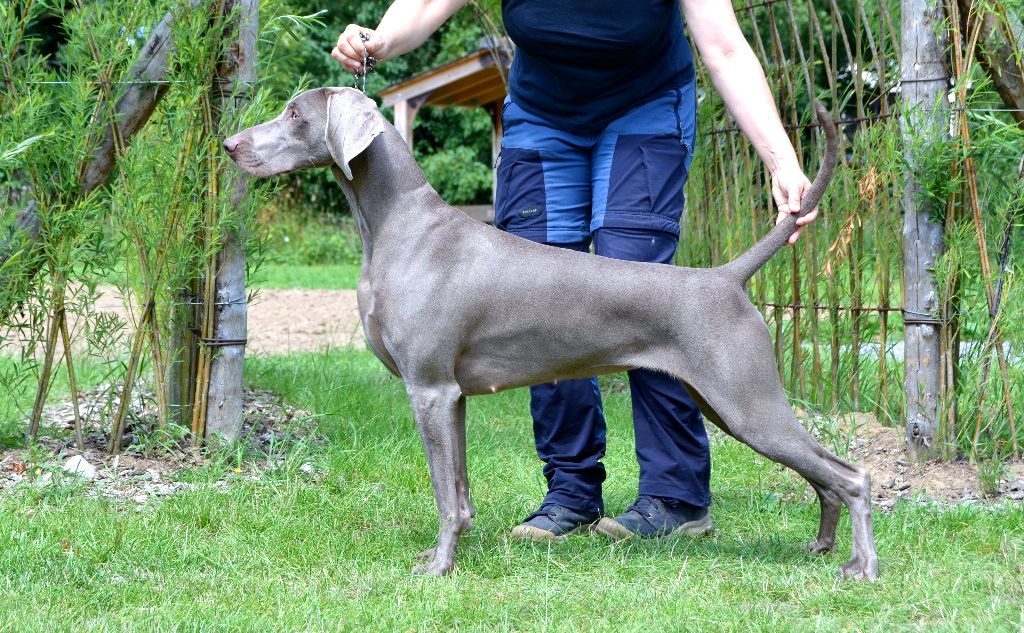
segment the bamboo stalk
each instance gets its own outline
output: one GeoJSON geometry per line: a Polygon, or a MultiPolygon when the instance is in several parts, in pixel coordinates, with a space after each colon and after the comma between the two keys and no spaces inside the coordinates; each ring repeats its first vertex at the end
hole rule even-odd
{"type": "MultiPolygon", "coordinates": [[[[999,308],[996,303],[980,201],[977,188],[976,172],[970,151],[971,137],[966,112],[962,108],[957,115],[964,157],[964,171],[979,252],[979,258],[990,320],[990,325],[983,358],[982,373],[976,392],[976,413],[975,428],[972,440],[972,456],[977,453],[977,446],[983,426],[984,408],[991,364],[990,354],[994,352],[999,358],[1000,373],[1004,383],[1008,382],[1008,370],[1002,356],[1001,339],[998,323],[999,308]]],[[[962,37],[957,4],[950,1],[951,23],[951,32],[954,42],[954,67],[959,77],[964,77],[964,57],[971,59],[980,34],[981,20],[973,21],[974,28],[970,34],[967,55],[961,55],[962,37]]],[[[957,93],[957,100],[960,105],[966,104],[966,82],[960,81],[957,93]]]]}
{"type": "MultiPolygon", "coordinates": [[[[762,312],[766,311],[768,281],[765,275],[755,275],[751,281],[752,287],[752,291],[762,312]]],[[[759,229],[760,227],[758,209],[756,204],[750,204],[749,209],[750,215],[749,232],[747,244],[754,244],[759,236],[759,229]]],[[[753,162],[754,160],[751,155],[752,149],[750,145],[745,144],[743,154],[743,166],[746,174],[754,174],[759,173],[753,162]]]]}
{"type": "Polygon", "coordinates": [[[774,329],[774,347],[777,369],[780,379],[784,379],[785,375],[784,336],[784,313],[782,305],[785,300],[783,293],[783,289],[785,285],[785,273],[782,266],[774,266],[772,270],[773,292],[775,306],[773,310],[774,329]]]}
{"type": "Polygon", "coordinates": [[[832,306],[829,312],[831,329],[830,334],[830,353],[831,404],[833,410],[838,404],[838,396],[840,387],[839,378],[840,360],[839,315],[836,307],[839,302],[837,284],[834,275],[827,275],[827,292],[832,306]]]}
{"type": "Polygon", "coordinates": [[[797,29],[797,20],[794,11],[793,0],[786,0],[786,7],[789,20],[791,41],[792,41],[803,77],[808,98],[814,98],[814,84],[809,70],[810,66],[804,53],[803,44],[800,39],[800,35],[797,29]]]}
{"type": "MultiPolygon", "coordinates": [[[[1019,451],[1014,410],[1012,404],[1012,398],[1009,381],[1005,377],[1002,381],[1004,402],[1011,441],[1011,456],[1015,458],[1019,451]]],[[[1002,344],[1002,339],[1000,338],[997,349],[997,358],[999,363],[1002,376],[1008,376],[1007,359],[1002,344]]]]}
{"type": "Polygon", "coordinates": [[[768,9],[770,17],[769,21],[770,31],[772,38],[772,48],[775,55],[776,68],[780,69],[780,73],[785,81],[786,95],[778,95],[778,98],[784,103],[788,103],[792,104],[795,93],[792,80],[788,73],[784,71],[791,68],[782,48],[781,39],[778,30],[774,4],[769,4],[768,9]]]}
{"type": "MultiPolygon", "coordinates": [[[[854,229],[854,238],[850,247],[852,252],[850,256],[852,265],[850,277],[851,305],[860,306],[862,302],[862,278],[863,270],[861,264],[863,256],[863,222],[858,222],[854,229]]],[[[850,388],[853,409],[859,412],[861,395],[859,370],[860,366],[860,345],[861,311],[854,311],[850,313],[851,323],[851,340],[852,358],[850,388]]]]}
{"type": "Polygon", "coordinates": [[[59,326],[58,322],[59,312],[63,309],[60,304],[58,296],[63,294],[63,282],[58,279],[53,290],[54,310],[49,320],[44,351],[44,361],[40,375],[26,438],[26,448],[37,437],[43,409],[49,390],[59,326]]]}
{"type": "MultiPolygon", "coordinates": [[[[862,0],[855,0],[855,7],[858,13],[858,33],[863,32],[867,39],[869,49],[876,66],[876,71],[878,75],[877,80],[880,85],[885,85],[886,81],[885,68],[886,61],[884,56],[880,54],[879,49],[876,44],[876,40],[862,0]]],[[[881,99],[881,108],[884,113],[887,109],[886,98],[881,99]]],[[[863,59],[858,59],[858,63],[863,63],[863,59]]]]}
{"type": "Polygon", "coordinates": [[[163,347],[160,339],[158,318],[155,313],[148,329],[150,337],[150,348],[153,359],[154,380],[158,414],[158,422],[159,428],[164,429],[169,418],[168,405],[165,389],[166,371],[166,361],[163,354],[163,347]]]}
{"type": "Polygon", "coordinates": [[[888,209],[888,187],[882,187],[883,204],[878,206],[872,199],[871,208],[874,222],[877,259],[878,298],[876,303],[884,309],[878,311],[879,325],[879,383],[875,417],[882,418],[883,410],[883,404],[888,401],[888,372],[887,367],[888,319],[888,309],[890,305],[890,297],[891,287],[889,249],[880,246],[884,243],[882,215],[879,211],[879,207],[888,209]]]}
{"type": "Polygon", "coordinates": [[[856,97],[857,117],[861,118],[865,116],[864,101],[864,83],[863,74],[861,69],[865,68],[862,55],[862,41],[863,25],[860,12],[855,12],[854,17],[854,49],[853,61],[855,70],[851,74],[854,86],[854,92],[856,97]]]}
{"type": "MultiPolygon", "coordinates": [[[[1009,258],[1011,244],[1014,230],[1024,209],[1024,202],[1018,197],[1015,204],[1009,211],[999,258],[999,272],[996,284],[996,302],[997,308],[1002,303],[1004,280],[1009,258]]],[[[1020,452],[1014,413],[1008,380],[1003,379],[1004,397],[1011,440],[1011,457],[1016,457],[1020,452]]],[[[1022,157],[1019,165],[1016,185],[1019,192],[1024,184],[1024,156],[1022,157]]],[[[1007,359],[1004,355],[1000,355],[1000,363],[1005,364],[1007,359]]],[[[1004,367],[1002,371],[1004,376],[1008,375],[1008,370],[1004,367]]]]}
{"type": "Polygon", "coordinates": [[[64,351],[64,356],[68,373],[70,395],[73,407],[74,426],[78,450],[85,450],[82,421],[79,408],[79,392],[77,387],[72,354],[71,339],[68,329],[66,311],[62,298],[59,320],[59,325],[64,351]]]}
{"type": "MultiPolygon", "coordinates": [[[[822,364],[820,346],[820,325],[818,312],[809,310],[810,333],[812,349],[812,355],[810,389],[810,400],[819,405],[824,390],[822,372],[822,364]]],[[[805,254],[807,262],[817,262],[817,231],[810,231],[806,238],[805,247],[805,254]]],[[[811,273],[808,281],[809,293],[809,300],[813,306],[819,301],[818,275],[811,273]]]]}
{"type": "MultiPolygon", "coordinates": [[[[1003,397],[1011,438],[1011,453],[1015,456],[1019,449],[1016,431],[1016,425],[1008,379],[1009,371],[1002,343],[1003,341],[999,326],[999,320],[1002,313],[1002,299],[1004,295],[1005,276],[1013,230],[1017,222],[1018,211],[1012,209],[1008,214],[1007,225],[1004,231],[1003,242],[1000,251],[998,276],[992,292],[989,329],[986,335],[983,357],[983,366],[978,388],[978,408],[974,435],[972,441],[972,451],[976,453],[982,425],[983,408],[990,371],[992,352],[996,355],[1000,368],[1003,397]],[[995,313],[991,314],[992,309],[995,313]]],[[[1022,162],[1018,177],[1018,184],[1024,176],[1024,159],[1022,162]]]]}
{"type": "Polygon", "coordinates": [[[154,301],[150,298],[146,303],[141,321],[135,332],[126,371],[117,412],[111,426],[111,435],[109,447],[109,453],[116,454],[120,452],[123,438],[124,423],[130,404],[137,370],[142,353],[142,347],[145,337],[146,328],[154,310],[154,301]]]}
{"type": "MultiPolygon", "coordinates": [[[[737,143],[734,135],[728,135],[726,139],[727,149],[729,156],[728,162],[731,167],[728,174],[731,187],[727,187],[726,204],[722,205],[724,209],[725,217],[720,219],[728,225],[732,226],[730,216],[738,204],[744,188],[740,180],[740,175],[736,169],[737,161],[737,143]]],[[[718,230],[713,232],[715,242],[714,251],[723,254],[724,261],[730,261],[734,255],[734,242],[726,232],[718,230]]]]}
{"type": "MultiPolygon", "coordinates": [[[[715,143],[715,156],[719,172],[719,184],[716,189],[722,198],[728,198],[730,189],[728,176],[725,171],[725,161],[721,143],[715,143]]],[[[709,266],[717,266],[720,262],[720,257],[713,246],[715,239],[715,233],[713,222],[708,221],[705,225],[706,230],[705,237],[708,250],[708,262],[709,266]]]]}
{"type": "MultiPolygon", "coordinates": [[[[954,271],[949,272],[944,294],[946,298],[941,304],[945,317],[939,331],[941,342],[943,346],[941,354],[943,385],[940,395],[945,400],[940,404],[943,417],[940,421],[945,425],[943,438],[950,447],[945,453],[947,457],[954,451],[961,431],[958,416],[958,398],[960,329],[959,322],[960,303],[959,298],[960,285],[964,275],[963,268],[959,263],[954,271]]],[[[959,222],[959,215],[962,206],[951,196],[947,203],[944,241],[949,242],[949,234],[959,222]]],[[[960,198],[964,197],[961,192],[960,198]]]]}
{"type": "MultiPolygon", "coordinates": [[[[824,67],[828,83],[833,108],[838,110],[836,81],[832,67],[832,59],[834,59],[834,55],[830,55],[824,39],[823,30],[819,21],[813,0],[808,0],[808,16],[811,29],[817,36],[817,40],[819,48],[819,55],[824,67]]],[[[817,58],[812,50],[810,58],[817,58]]],[[[837,115],[836,120],[840,119],[837,115]]]]}
{"type": "MultiPolygon", "coordinates": [[[[835,82],[832,70],[832,65],[814,2],[808,0],[807,11],[810,26],[809,31],[808,56],[812,59],[820,59],[825,69],[833,111],[838,111],[835,82]],[[815,42],[818,48],[815,52],[815,42]]],[[[824,373],[821,352],[821,323],[817,311],[810,311],[811,319],[812,364],[811,395],[812,401],[820,405],[824,403],[825,395],[824,373]]],[[[817,264],[819,258],[818,238],[819,230],[810,232],[806,242],[807,261],[817,264]]],[[[810,301],[814,306],[820,302],[819,276],[814,274],[809,281],[810,301]]],[[[826,214],[823,224],[826,230],[829,225],[829,215],[826,214]]],[[[815,128],[814,137],[820,146],[819,136],[815,128]]]]}
{"type": "MultiPolygon", "coordinates": [[[[833,24],[837,27],[833,29],[833,38],[835,38],[837,32],[843,44],[847,59],[857,59],[848,39],[845,25],[842,17],[842,13],[835,0],[830,0],[830,5],[832,9],[833,24]]],[[[863,102],[863,91],[859,76],[859,73],[853,73],[855,84],[855,93],[858,99],[858,103],[863,102]]],[[[838,59],[834,42],[832,60],[838,59]]]]}
{"type": "MultiPolygon", "coordinates": [[[[792,393],[797,393],[802,400],[804,395],[802,380],[801,332],[800,323],[800,307],[794,307],[791,312],[792,316],[791,340],[793,348],[790,369],[790,388],[792,393]]],[[[791,294],[794,304],[798,304],[801,290],[800,263],[797,249],[792,249],[791,256],[791,294]]]]}
{"type": "MultiPolygon", "coordinates": [[[[854,0],[854,60],[855,70],[852,74],[856,98],[856,112],[858,118],[866,117],[864,85],[861,69],[868,67],[863,58],[864,43],[862,38],[866,35],[870,48],[874,48],[873,36],[868,30],[866,18],[861,0],[854,0]]],[[[862,306],[863,270],[863,220],[854,224],[852,240],[849,246],[851,267],[849,277],[851,305],[862,306]]],[[[861,344],[861,311],[850,312],[850,344],[852,353],[850,383],[851,406],[856,412],[861,410],[860,350],[861,344]]],[[[880,75],[878,81],[884,80],[884,75],[880,75]]],[[[845,188],[850,192],[848,184],[845,188]]]]}
{"type": "MultiPolygon", "coordinates": [[[[209,390],[210,370],[212,351],[207,345],[200,345],[199,349],[193,412],[193,441],[200,445],[205,438],[209,390]]],[[[209,259],[202,288],[203,298],[203,317],[201,327],[202,339],[212,339],[215,297],[215,281],[216,257],[214,253],[209,259]]],[[[206,203],[208,216],[206,227],[216,227],[216,217],[217,183],[216,178],[210,178],[206,203]]],[[[215,160],[211,152],[209,159],[211,174],[215,173],[215,160]]],[[[205,236],[209,253],[213,241],[208,232],[205,236]]]]}
{"type": "Polygon", "coordinates": [[[982,357],[983,368],[977,386],[976,418],[974,432],[972,438],[971,452],[972,459],[976,456],[982,430],[990,426],[984,423],[984,407],[987,394],[987,388],[990,376],[991,359],[996,347],[1002,345],[998,332],[998,322],[1002,313],[1000,309],[991,321],[988,335],[983,346],[982,357]]]}
{"type": "Polygon", "coordinates": [[[755,26],[752,30],[754,37],[754,41],[759,59],[764,60],[768,60],[768,58],[762,37],[761,38],[760,29],[756,27],[760,22],[757,17],[755,9],[753,6],[747,8],[751,24],[755,26]]]}
{"type": "Polygon", "coordinates": [[[889,15],[889,9],[885,0],[878,0],[878,15],[880,15],[886,28],[886,35],[888,35],[891,55],[895,57],[897,68],[901,62],[900,57],[902,53],[900,43],[900,39],[889,15]]]}

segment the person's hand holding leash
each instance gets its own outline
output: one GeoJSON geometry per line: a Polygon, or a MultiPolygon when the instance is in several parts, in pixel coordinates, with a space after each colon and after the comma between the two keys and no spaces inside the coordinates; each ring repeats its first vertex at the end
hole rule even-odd
{"type": "Polygon", "coordinates": [[[396,0],[387,10],[376,29],[350,23],[340,35],[330,55],[349,72],[358,72],[362,70],[364,47],[364,35],[368,37],[365,41],[365,53],[380,62],[399,56],[418,47],[457,10],[466,4],[469,0],[396,0]]]}
{"type": "Polygon", "coordinates": [[[340,34],[336,45],[330,55],[347,70],[354,73],[362,70],[364,49],[366,54],[379,60],[383,59],[386,54],[387,46],[383,37],[374,30],[354,24],[349,24],[344,31],[340,34]],[[363,35],[369,38],[363,41],[363,35]]]}

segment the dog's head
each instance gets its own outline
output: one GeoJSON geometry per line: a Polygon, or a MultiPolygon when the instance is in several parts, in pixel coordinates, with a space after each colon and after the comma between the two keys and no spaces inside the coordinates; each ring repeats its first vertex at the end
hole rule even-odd
{"type": "Polygon", "coordinates": [[[301,93],[288,103],[281,114],[267,122],[247,129],[225,140],[224,148],[239,167],[251,175],[261,178],[307,168],[336,163],[348,179],[353,179],[349,162],[367,148],[374,138],[384,131],[384,122],[374,102],[353,88],[318,88],[301,93]]]}

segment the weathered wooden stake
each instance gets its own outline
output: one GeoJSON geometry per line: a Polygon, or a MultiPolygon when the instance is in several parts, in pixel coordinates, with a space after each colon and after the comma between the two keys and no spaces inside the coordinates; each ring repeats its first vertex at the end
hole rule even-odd
{"type": "MultiPolygon", "coordinates": [[[[229,442],[234,441],[241,431],[243,408],[243,368],[247,323],[246,264],[244,248],[245,226],[241,224],[226,234],[222,248],[216,258],[215,299],[212,340],[206,342],[213,350],[209,373],[209,392],[206,400],[205,433],[207,439],[217,435],[229,442]]],[[[232,29],[234,42],[228,49],[227,58],[219,65],[212,102],[219,121],[233,125],[237,123],[240,113],[249,102],[250,91],[256,76],[256,42],[258,35],[258,0],[237,0],[239,15],[237,28],[232,29]]],[[[231,208],[238,209],[248,196],[249,178],[230,166],[226,176],[230,181],[231,208]]],[[[213,128],[222,130],[226,127],[221,124],[213,128]]],[[[229,2],[225,12],[233,10],[229,2]]]]}
{"type": "Polygon", "coordinates": [[[949,73],[945,63],[946,37],[942,3],[931,0],[902,0],[902,94],[905,111],[901,124],[907,168],[904,179],[904,294],[906,429],[907,451],[913,459],[922,460],[937,454],[936,438],[939,421],[939,395],[942,371],[940,340],[939,296],[937,290],[934,265],[944,248],[942,225],[932,220],[936,210],[924,200],[918,169],[920,148],[943,141],[948,132],[948,105],[946,97],[949,73]]]}

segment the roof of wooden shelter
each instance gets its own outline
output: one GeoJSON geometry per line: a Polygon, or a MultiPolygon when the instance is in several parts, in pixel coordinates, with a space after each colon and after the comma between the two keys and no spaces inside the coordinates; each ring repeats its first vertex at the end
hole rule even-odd
{"type": "Polygon", "coordinates": [[[485,47],[442,65],[425,71],[380,90],[384,108],[402,101],[416,101],[415,107],[424,105],[442,107],[466,107],[483,106],[504,99],[507,91],[505,79],[512,57],[510,49],[503,47],[494,48],[485,47]],[[502,60],[502,67],[499,72],[497,61],[502,60]]]}

